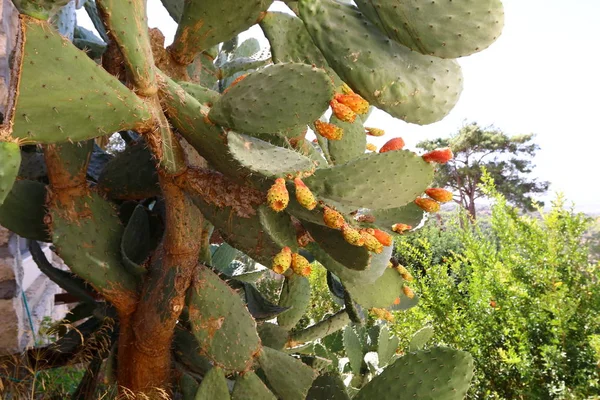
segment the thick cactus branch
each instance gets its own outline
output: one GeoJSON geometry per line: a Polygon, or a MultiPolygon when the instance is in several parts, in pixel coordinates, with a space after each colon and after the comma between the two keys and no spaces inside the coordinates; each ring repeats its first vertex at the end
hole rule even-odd
{"type": "Polygon", "coordinates": [[[290,348],[322,338],[343,328],[350,323],[350,320],[346,311],[347,310],[340,310],[332,316],[302,330],[293,332],[290,336],[286,347],[290,348]]]}

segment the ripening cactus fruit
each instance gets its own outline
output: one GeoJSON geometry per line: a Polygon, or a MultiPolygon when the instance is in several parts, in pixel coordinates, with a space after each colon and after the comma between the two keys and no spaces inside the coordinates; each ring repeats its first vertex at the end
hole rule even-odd
{"type": "Polygon", "coordinates": [[[385,131],[382,129],[375,128],[371,127],[365,127],[366,133],[368,135],[376,137],[380,137],[385,135],[385,131]]]}
{"type": "Polygon", "coordinates": [[[384,247],[376,237],[368,232],[367,230],[361,230],[360,232],[364,240],[364,245],[368,250],[373,252],[379,254],[383,251],[383,247],[384,247]]]}
{"type": "Polygon", "coordinates": [[[427,212],[432,213],[438,212],[440,209],[440,205],[437,201],[430,199],[421,197],[416,199],[415,202],[421,209],[427,212]]]}
{"type": "Polygon", "coordinates": [[[289,194],[285,182],[284,178],[277,178],[274,183],[268,191],[267,196],[267,202],[270,208],[277,212],[281,212],[286,208],[289,203],[289,194]]]}
{"type": "Polygon", "coordinates": [[[324,210],[323,216],[323,220],[326,225],[327,226],[333,229],[341,229],[346,223],[344,217],[340,213],[333,209],[325,206],[323,212],[324,210]]]}
{"type": "Polygon", "coordinates": [[[312,270],[309,262],[306,258],[301,255],[297,253],[293,253],[292,256],[291,267],[296,274],[302,276],[307,277],[311,274],[312,270]]]}
{"type": "Polygon", "coordinates": [[[324,137],[329,140],[341,140],[344,134],[343,129],[333,124],[324,122],[319,120],[315,120],[314,124],[318,134],[324,137]]]}
{"type": "Polygon", "coordinates": [[[428,188],[430,189],[426,189],[425,193],[431,198],[436,201],[442,203],[450,202],[453,198],[453,194],[449,191],[445,189],[441,188],[428,188]]]}
{"type": "Polygon", "coordinates": [[[369,103],[363,98],[359,95],[355,93],[349,94],[336,94],[334,99],[340,103],[348,107],[357,114],[366,114],[369,109],[369,103]]]}
{"type": "Polygon", "coordinates": [[[372,235],[384,246],[388,246],[392,245],[392,240],[393,242],[392,236],[387,233],[381,230],[377,229],[370,229],[369,232],[372,235]]]}
{"type": "Polygon", "coordinates": [[[367,143],[366,148],[366,150],[374,152],[377,152],[377,146],[371,143],[367,143]]]}
{"type": "Polygon", "coordinates": [[[273,271],[279,274],[283,274],[291,265],[292,261],[292,252],[289,247],[285,247],[274,257],[272,267],[273,271]]]}
{"type": "Polygon", "coordinates": [[[427,153],[422,156],[423,160],[430,163],[435,163],[444,164],[453,159],[454,156],[450,148],[440,148],[442,149],[437,149],[427,153]]]}
{"type": "Polygon", "coordinates": [[[413,299],[415,297],[415,293],[414,292],[411,288],[407,286],[403,286],[402,288],[403,292],[409,299],[413,299]]]}
{"type": "Polygon", "coordinates": [[[342,234],[345,240],[350,244],[354,246],[363,246],[365,242],[363,237],[358,230],[354,228],[348,224],[344,224],[342,227],[342,234]]]}
{"type": "Polygon", "coordinates": [[[390,140],[383,145],[379,151],[380,153],[384,153],[389,151],[400,150],[404,148],[405,144],[404,140],[402,138],[398,137],[390,140]]]}
{"type": "Polygon", "coordinates": [[[317,205],[317,201],[315,197],[308,187],[304,183],[300,178],[295,178],[294,181],[296,198],[300,205],[309,210],[313,210],[317,205]]]}
{"type": "Polygon", "coordinates": [[[412,226],[410,225],[405,224],[401,223],[397,223],[392,226],[392,230],[397,233],[401,234],[404,233],[404,232],[412,229],[412,226]]]}
{"type": "Polygon", "coordinates": [[[330,101],[330,105],[333,113],[336,117],[342,121],[347,122],[354,122],[356,118],[356,113],[349,107],[341,103],[334,99],[330,101]]]}

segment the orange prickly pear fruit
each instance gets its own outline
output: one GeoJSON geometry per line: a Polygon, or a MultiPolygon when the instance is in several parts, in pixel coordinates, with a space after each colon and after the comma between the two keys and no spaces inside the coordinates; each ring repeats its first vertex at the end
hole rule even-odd
{"type": "Polygon", "coordinates": [[[403,292],[409,299],[413,299],[415,296],[415,294],[411,288],[407,286],[403,286],[402,288],[403,292]]]}
{"type": "Polygon", "coordinates": [[[427,153],[422,156],[425,161],[430,163],[433,162],[441,164],[444,164],[451,160],[454,157],[451,148],[440,148],[442,149],[437,149],[427,153]]]}
{"type": "Polygon", "coordinates": [[[330,101],[330,105],[334,115],[342,121],[351,123],[355,121],[356,117],[356,113],[349,107],[341,103],[334,99],[330,101]]]}
{"type": "Polygon", "coordinates": [[[394,138],[390,140],[383,145],[379,151],[380,153],[384,153],[389,151],[398,150],[402,149],[405,145],[405,143],[403,139],[399,137],[398,138],[394,138]]]}
{"type": "Polygon", "coordinates": [[[366,147],[366,151],[367,150],[375,152],[377,151],[377,147],[373,144],[371,143],[367,143],[366,147]]]}
{"type": "Polygon", "coordinates": [[[354,228],[347,224],[344,224],[342,228],[342,233],[345,240],[350,244],[355,246],[359,246],[359,247],[364,245],[364,239],[358,230],[354,229],[354,228]]]}
{"type": "Polygon", "coordinates": [[[340,229],[344,226],[345,222],[344,217],[340,213],[333,209],[325,206],[324,211],[323,219],[326,225],[327,226],[333,229],[340,229]]]}
{"type": "Polygon", "coordinates": [[[363,98],[359,95],[355,93],[351,93],[349,94],[336,94],[334,97],[335,100],[343,104],[348,107],[357,114],[366,114],[369,109],[369,103],[363,98]]]}
{"type": "Polygon", "coordinates": [[[390,246],[392,243],[392,236],[387,233],[378,229],[374,229],[372,230],[374,231],[369,233],[374,236],[383,246],[390,246]]]}
{"type": "Polygon", "coordinates": [[[378,319],[382,320],[391,321],[393,320],[393,316],[390,311],[386,310],[387,309],[376,308],[372,308],[371,311],[377,318],[378,319]]]}
{"type": "Polygon", "coordinates": [[[383,136],[385,133],[385,131],[381,129],[368,127],[365,127],[367,135],[378,137],[383,136]]]}
{"type": "Polygon", "coordinates": [[[366,230],[361,230],[360,232],[363,237],[365,242],[364,246],[370,251],[374,252],[378,254],[382,252],[383,250],[383,245],[378,241],[376,237],[371,234],[366,230]]]}
{"type": "Polygon", "coordinates": [[[316,206],[317,202],[313,194],[300,178],[295,178],[294,180],[296,197],[297,201],[305,208],[309,210],[313,210],[316,206]]]}
{"type": "Polygon", "coordinates": [[[284,178],[276,178],[275,182],[267,192],[267,203],[274,211],[279,212],[285,209],[289,202],[289,194],[286,187],[284,178]]]}
{"type": "Polygon", "coordinates": [[[273,271],[279,274],[283,274],[291,265],[292,259],[292,253],[290,247],[285,247],[274,257],[272,267],[273,271]]]}
{"type": "Polygon", "coordinates": [[[400,297],[397,297],[396,300],[395,298],[393,303],[394,305],[398,305],[402,302],[401,301],[400,297]]]}
{"type": "Polygon", "coordinates": [[[343,136],[343,129],[335,125],[318,120],[316,120],[314,124],[318,134],[330,140],[341,140],[343,136]]]}
{"type": "Polygon", "coordinates": [[[441,188],[428,188],[430,189],[426,189],[425,193],[430,197],[435,200],[441,203],[445,203],[451,201],[453,198],[453,194],[449,191],[445,189],[441,188]]]}
{"type": "Polygon", "coordinates": [[[311,274],[311,268],[310,264],[306,258],[299,254],[293,253],[292,255],[291,266],[294,272],[299,275],[307,277],[311,274]]]}
{"type": "Polygon", "coordinates": [[[415,204],[425,211],[427,212],[434,213],[439,211],[440,209],[440,204],[437,202],[433,200],[426,198],[418,198],[415,200],[415,204]]]}
{"type": "Polygon", "coordinates": [[[414,279],[412,275],[404,266],[400,265],[399,265],[394,269],[401,275],[403,279],[410,282],[411,281],[414,279]]]}
{"type": "Polygon", "coordinates": [[[412,229],[412,226],[405,224],[401,223],[397,223],[392,226],[392,230],[395,232],[400,234],[408,230],[412,229]]]}

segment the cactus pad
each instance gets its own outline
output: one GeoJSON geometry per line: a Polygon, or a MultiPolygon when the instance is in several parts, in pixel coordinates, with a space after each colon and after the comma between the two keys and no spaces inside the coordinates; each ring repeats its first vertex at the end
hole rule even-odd
{"type": "Polygon", "coordinates": [[[279,304],[280,307],[289,307],[289,309],[278,315],[277,319],[279,326],[289,330],[295,327],[305,313],[310,301],[310,295],[311,291],[310,284],[307,278],[296,274],[292,274],[286,278],[280,295],[279,304]]]}
{"type": "Polygon", "coordinates": [[[20,69],[13,73],[20,73],[14,110],[12,117],[14,122],[12,136],[33,143],[52,143],[60,141],[79,141],[109,134],[118,131],[140,127],[150,116],[144,103],[116,79],[45,23],[26,16],[21,16],[21,26],[25,36],[21,57],[17,58],[16,67],[20,69]]]}
{"type": "Polygon", "coordinates": [[[363,125],[360,119],[358,118],[353,122],[344,122],[332,115],[329,122],[343,129],[344,134],[341,140],[332,141],[328,141],[328,149],[330,157],[334,164],[343,164],[350,161],[364,154],[367,141],[363,125]]]}
{"type": "Polygon", "coordinates": [[[421,53],[442,58],[456,58],[466,56],[484,50],[494,42],[501,34],[504,23],[504,12],[501,0],[431,2],[423,0],[357,0],[356,4],[363,13],[389,37],[401,44],[421,53]]]}
{"type": "Polygon", "coordinates": [[[466,352],[441,347],[426,351],[420,351],[408,354],[397,360],[360,390],[354,400],[369,400],[374,399],[389,400],[428,399],[461,400],[465,398],[470,382],[473,376],[473,358],[466,352]]]}
{"type": "Polygon", "coordinates": [[[48,231],[44,222],[44,218],[46,214],[45,202],[46,194],[46,189],[45,185],[39,182],[26,180],[20,180],[15,182],[4,202],[0,207],[0,225],[6,228],[22,237],[33,240],[45,242],[51,242],[48,231]]]}
{"type": "Polygon", "coordinates": [[[396,336],[391,334],[387,326],[383,326],[380,330],[377,342],[377,349],[379,365],[380,368],[386,365],[391,361],[393,356],[395,355],[399,345],[399,338],[396,336]]]}
{"type": "Polygon", "coordinates": [[[372,104],[393,116],[406,121],[423,125],[438,121],[448,114],[457,102],[462,90],[462,75],[460,67],[454,60],[445,60],[415,52],[391,40],[365,18],[355,7],[330,0],[305,0],[300,3],[300,14],[314,42],[321,50],[332,68],[357,92],[372,104]]]}
{"type": "Polygon", "coordinates": [[[228,387],[223,370],[218,367],[212,367],[204,377],[196,393],[195,400],[202,400],[207,399],[216,400],[229,400],[230,398],[228,387]]]}
{"type": "Polygon", "coordinates": [[[0,206],[1,206],[10,192],[17,176],[18,175],[21,162],[21,154],[19,144],[12,142],[0,142],[0,159],[2,162],[0,165],[0,206]]]}
{"type": "Polygon", "coordinates": [[[306,400],[350,400],[343,382],[337,374],[327,373],[317,377],[307,395],[306,400]]]}
{"type": "Polygon", "coordinates": [[[258,359],[260,366],[264,372],[268,382],[280,399],[291,400],[305,400],[307,394],[316,376],[316,371],[306,365],[300,361],[284,353],[283,353],[265,346],[259,354],[258,359]]]}
{"type": "Polygon", "coordinates": [[[256,331],[256,324],[238,295],[211,271],[205,267],[200,266],[198,275],[192,287],[188,293],[187,301],[192,331],[199,343],[201,351],[217,365],[227,370],[244,371],[248,370],[252,364],[253,357],[260,349],[260,340],[256,331]]]}
{"type": "Polygon", "coordinates": [[[231,396],[231,400],[246,400],[250,399],[265,400],[276,400],[276,398],[273,394],[254,372],[250,371],[238,377],[234,386],[231,396]]]}
{"type": "Polygon", "coordinates": [[[333,85],[324,70],[304,64],[288,63],[270,66],[247,75],[244,79],[228,90],[214,105],[209,114],[210,120],[236,130],[252,133],[272,133],[298,126],[307,124],[319,118],[327,108],[329,102],[333,96],[333,85]]]}

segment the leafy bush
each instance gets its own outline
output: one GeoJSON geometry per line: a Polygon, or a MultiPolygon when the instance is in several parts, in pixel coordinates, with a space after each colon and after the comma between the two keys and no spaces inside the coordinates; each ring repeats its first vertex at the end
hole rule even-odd
{"type": "Polygon", "coordinates": [[[581,399],[600,394],[599,354],[600,306],[599,264],[588,265],[588,250],[582,238],[590,223],[590,219],[567,208],[562,197],[558,196],[549,212],[539,211],[539,216],[520,215],[518,210],[507,205],[505,198],[494,190],[491,182],[487,181],[484,188],[494,201],[488,229],[482,229],[480,222],[471,225],[463,219],[462,229],[459,223],[463,215],[456,215],[441,229],[432,225],[396,244],[397,256],[417,277],[415,287],[421,296],[420,305],[407,313],[397,313],[391,330],[406,342],[412,333],[426,323],[432,323],[435,328],[434,344],[443,344],[469,351],[476,360],[476,375],[468,398],[487,399],[581,399]]]}

